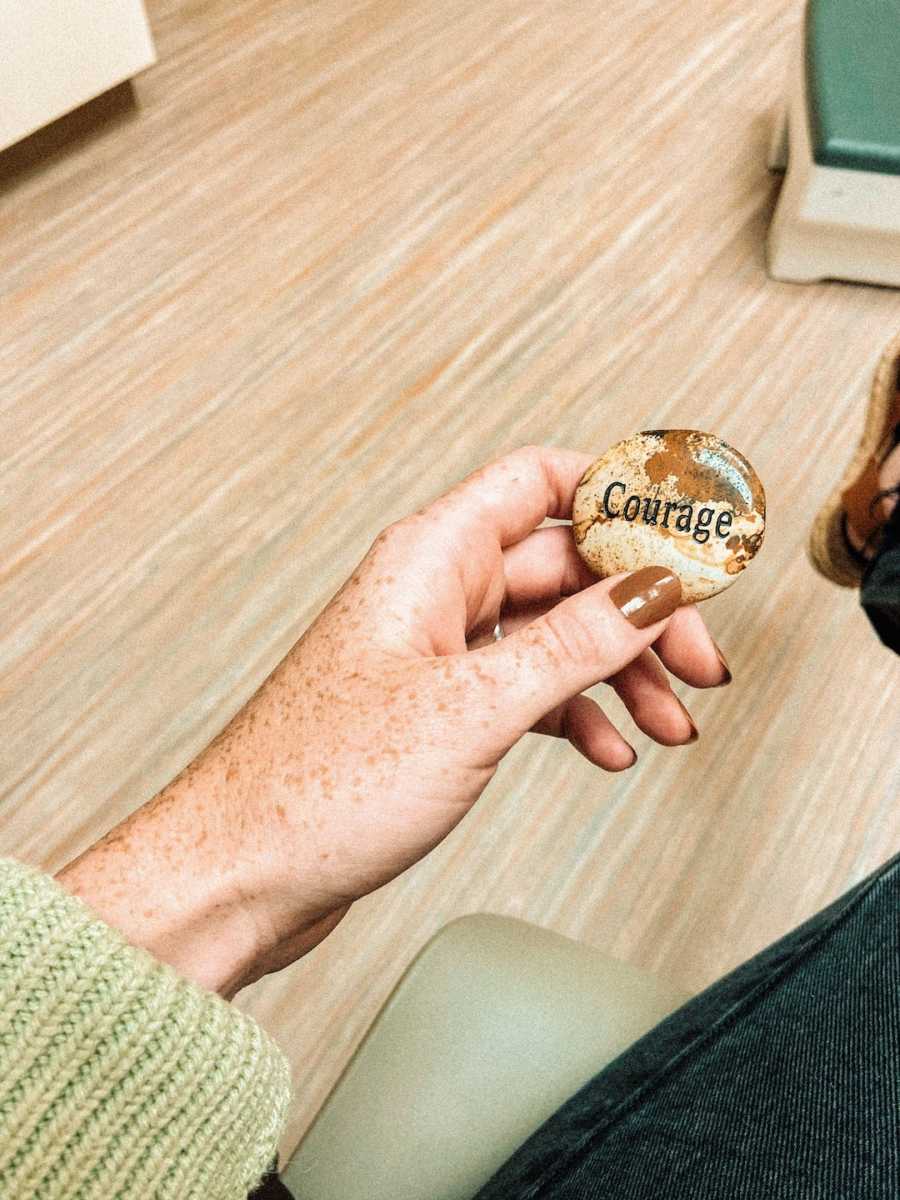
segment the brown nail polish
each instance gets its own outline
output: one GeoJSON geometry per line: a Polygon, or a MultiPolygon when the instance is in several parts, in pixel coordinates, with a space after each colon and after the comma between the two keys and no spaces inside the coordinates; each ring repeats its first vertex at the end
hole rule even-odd
{"type": "Polygon", "coordinates": [[[691,731],[691,735],[686,744],[692,744],[698,740],[700,735],[698,730],[689,712],[681,700],[676,697],[683,713],[690,725],[691,731]]]}
{"type": "Polygon", "coordinates": [[[727,662],[721,650],[712,638],[711,640],[719,662],[724,672],[724,677],[717,686],[724,686],[732,682],[733,677],[727,662]]]}
{"type": "Polygon", "coordinates": [[[609,594],[611,600],[634,627],[642,629],[671,615],[680,604],[682,592],[680,580],[670,569],[659,566],[647,566],[632,573],[615,585],[609,594]]]}

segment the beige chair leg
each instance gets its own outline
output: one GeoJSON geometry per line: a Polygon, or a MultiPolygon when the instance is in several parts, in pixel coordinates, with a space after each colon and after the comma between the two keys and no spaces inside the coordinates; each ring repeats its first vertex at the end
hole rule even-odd
{"type": "Polygon", "coordinates": [[[468,1200],[531,1133],[597,1071],[688,998],[685,994],[588,946],[513,918],[482,914],[462,918],[445,927],[421,951],[394,990],[284,1172],[281,1180],[301,1200],[468,1200]]]}

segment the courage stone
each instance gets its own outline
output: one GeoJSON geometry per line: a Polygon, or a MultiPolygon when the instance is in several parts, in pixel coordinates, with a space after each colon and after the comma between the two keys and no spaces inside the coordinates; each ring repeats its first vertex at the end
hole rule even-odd
{"type": "Polygon", "coordinates": [[[656,430],[642,432],[613,446],[587,469],[577,488],[573,506],[573,531],[577,548],[587,564],[600,578],[652,564],[670,567],[680,577],[685,602],[701,601],[730,587],[762,546],[765,527],[765,495],[761,482],[749,462],[738,451],[714,435],[694,430],[656,430]]]}

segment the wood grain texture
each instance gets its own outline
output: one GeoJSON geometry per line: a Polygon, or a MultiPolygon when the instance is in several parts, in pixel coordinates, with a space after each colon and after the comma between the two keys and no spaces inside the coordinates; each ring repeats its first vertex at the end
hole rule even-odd
{"type": "Polygon", "coordinates": [[[1,850],[53,870],[154,793],[212,738],[262,681],[387,522],[417,507],[491,455],[532,440],[598,451],[641,427],[692,426],[715,431],[751,458],[769,492],[768,541],[751,571],[703,611],[734,670],[733,686],[688,699],[703,736],[695,747],[663,750],[633,731],[641,761],[623,776],[603,776],[558,742],[524,739],[478,805],[430,859],[361,903],[323,945],[292,968],[251,988],[239,1002],[276,1034],[293,1061],[297,1100],[283,1147],[295,1143],[403,967],[430,934],[459,913],[493,911],[524,917],[699,988],[834,897],[897,849],[896,659],[876,643],[854,596],[815,576],[803,552],[810,520],[856,443],[874,360],[900,322],[900,293],[842,284],[796,287],[767,280],[762,246],[778,185],[765,171],[765,149],[800,8],[793,0],[546,0],[542,3],[384,0],[154,0],[147,6],[160,61],[126,94],[0,157],[0,500],[1,850]]]}

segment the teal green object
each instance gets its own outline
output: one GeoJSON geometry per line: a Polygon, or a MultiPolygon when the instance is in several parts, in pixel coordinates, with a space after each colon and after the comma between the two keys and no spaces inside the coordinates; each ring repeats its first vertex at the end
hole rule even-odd
{"type": "Polygon", "coordinates": [[[900,0],[808,0],[806,15],[806,62],[808,106],[813,159],[818,164],[881,173],[900,174],[900,0]]]}

